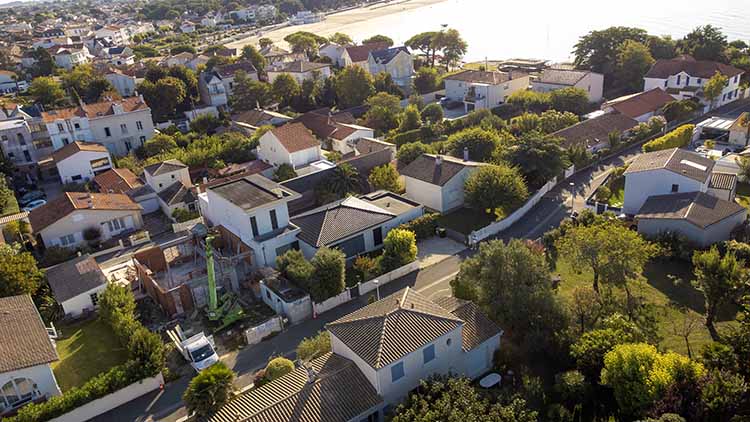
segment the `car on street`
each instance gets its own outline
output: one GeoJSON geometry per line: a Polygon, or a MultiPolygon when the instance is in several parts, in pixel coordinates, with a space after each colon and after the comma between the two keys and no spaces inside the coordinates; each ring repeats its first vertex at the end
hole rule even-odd
{"type": "Polygon", "coordinates": [[[46,204],[48,202],[47,201],[43,199],[40,199],[29,202],[21,209],[24,211],[29,212],[33,210],[46,204]]]}

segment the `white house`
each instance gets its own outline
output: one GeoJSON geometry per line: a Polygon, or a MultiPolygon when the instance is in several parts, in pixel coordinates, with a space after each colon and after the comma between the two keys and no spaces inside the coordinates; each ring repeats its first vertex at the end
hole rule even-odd
{"type": "Polygon", "coordinates": [[[288,123],[268,131],[260,138],[257,150],[258,158],[263,161],[275,166],[279,166],[282,164],[289,164],[295,169],[303,167],[310,163],[321,160],[323,157],[320,143],[302,123],[294,122],[296,123],[288,123]]]}
{"type": "Polygon", "coordinates": [[[507,72],[466,70],[459,73],[445,77],[445,83],[446,97],[451,101],[463,103],[466,110],[490,109],[498,106],[506,101],[508,97],[514,93],[528,88],[530,81],[529,74],[518,72],[507,72]]]}
{"type": "Polygon", "coordinates": [[[290,74],[300,85],[306,80],[320,79],[324,80],[331,76],[331,72],[330,65],[326,63],[316,63],[303,60],[295,60],[297,61],[279,63],[268,67],[266,71],[269,83],[272,83],[281,74],[290,74]]]}
{"type": "Polygon", "coordinates": [[[61,394],[60,390],[51,367],[51,363],[59,360],[53,339],[44,324],[30,295],[20,295],[0,298],[0,342],[3,346],[3,352],[0,356],[0,418],[29,403],[42,401],[61,394]]]}
{"type": "Polygon", "coordinates": [[[733,66],[718,62],[697,60],[688,55],[683,55],[673,59],[662,59],[655,62],[644,77],[644,92],[656,88],[660,88],[679,100],[691,98],[696,98],[703,104],[712,108],[721,106],[737,100],[740,95],[740,80],[744,71],[733,66]],[[704,95],[703,88],[708,80],[713,77],[717,72],[728,78],[728,82],[719,96],[710,105],[704,95]]]}
{"type": "Polygon", "coordinates": [[[90,104],[82,104],[76,107],[48,111],[42,113],[42,120],[46,127],[55,149],[59,149],[75,140],[99,143],[106,146],[112,155],[119,156],[127,155],[130,151],[142,145],[154,135],[154,128],[150,109],[141,96],[114,100],[90,104]]]}
{"type": "Polygon", "coordinates": [[[130,97],[135,95],[137,86],[142,80],[134,75],[129,72],[126,72],[119,69],[110,69],[104,76],[112,85],[119,94],[123,97],[130,97]]]}
{"type": "Polygon", "coordinates": [[[190,33],[195,32],[196,28],[196,24],[192,22],[188,21],[185,21],[180,24],[179,29],[182,33],[190,33]]]}
{"type": "Polygon", "coordinates": [[[106,147],[100,144],[79,141],[75,141],[55,151],[52,155],[62,183],[83,183],[93,179],[98,174],[105,172],[113,167],[109,152],[106,147]]]}
{"type": "Polygon", "coordinates": [[[22,118],[14,118],[6,120],[0,120],[0,147],[4,156],[13,163],[16,168],[23,170],[33,170],[38,161],[49,155],[53,150],[45,144],[37,142],[33,135],[28,121],[22,118]]]}
{"type": "Polygon", "coordinates": [[[374,130],[370,128],[355,124],[356,121],[350,113],[339,113],[333,114],[328,108],[318,110],[310,111],[298,117],[297,121],[301,122],[308,129],[329,149],[339,152],[343,155],[349,154],[355,151],[355,145],[358,140],[364,138],[374,138],[374,130]]]}
{"type": "Polygon", "coordinates": [[[464,184],[469,175],[484,164],[467,160],[463,160],[448,156],[424,154],[399,171],[405,180],[406,197],[426,206],[431,209],[444,213],[464,206],[464,184]]]}
{"type": "Polygon", "coordinates": [[[54,59],[56,65],[68,70],[70,70],[76,66],[87,63],[89,62],[90,56],[88,49],[82,45],[68,45],[62,46],[53,47],[50,52],[54,59]]]}
{"type": "Polygon", "coordinates": [[[112,237],[140,229],[143,224],[141,214],[142,208],[125,194],[88,193],[84,192],[65,192],[64,194],[33,210],[29,215],[29,219],[33,232],[43,243],[47,247],[58,246],[75,248],[86,241],[83,236],[83,232],[90,228],[97,228],[100,232],[100,240],[105,241],[112,237]]]}
{"type": "Polygon", "coordinates": [[[285,50],[272,44],[258,50],[259,53],[266,58],[270,66],[276,65],[280,63],[289,62],[300,60],[306,60],[306,54],[303,52],[296,53],[285,50]]]}
{"type": "Polygon", "coordinates": [[[85,312],[94,310],[98,304],[98,295],[107,287],[107,279],[95,259],[87,255],[83,255],[46,269],[46,273],[52,293],[56,300],[62,307],[66,316],[77,317],[85,312]]]}
{"type": "Polygon", "coordinates": [[[604,75],[595,72],[569,69],[551,69],[544,69],[538,78],[532,79],[532,89],[537,92],[549,92],[564,88],[578,88],[584,90],[588,96],[589,102],[599,102],[603,99],[604,75]]]}
{"type": "Polygon", "coordinates": [[[159,163],[153,164],[144,168],[144,175],[147,185],[151,187],[157,194],[160,207],[164,214],[171,217],[174,211],[179,208],[191,211],[197,211],[197,198],[191,189],[192,183],[190,178],[188,166],[177,160],[169,160],[159,163]]]}
{"type": "Polygon", "coordinates": [[[674,98],[658,87],[639,93],[624,96],[602,103],[601,110],[607,113],[617,112],[633,119],[639,122],[646,122],[652,117],[658,115],[666,104],[674,101],[674,98]]]}
{"type": "Polygon", "coordinates": [[[104,193],[119,193],[128,195],[134,201],[142,207],[142,214],[148,214],[154,212],[160,209],[160,204],[156,193],[149,185],[145,185],[131,170],[124,168],[112,169],[97,175],[93,180],[99,192],[104,193]]]}
{"type": "Polygon", "coordinates": [[[127,31],[124,26],[116,25],[107,25],[95,31],[95,38],[109,38],[113,44],[118,45],[124,45],[129,43],[130,39],[127,31]]]}
{"type": "Polygon", "coordinates": [[[747,148],[750,144],[750,113],[744,112],[733,123],[729,130],[728,143],[733,146],[739,148],[747,148]]]}
{"type": "Polygon", "coordinates": [[[333,43],[327,43],[319,47],[318,51],[319,57],[328,57],[335,66],[340,67],[344,67],[345,65],[343,58],[344,52],[346,51],[346,47],[333,43]]]}
{"type": "Polygon", "coordinates": [[[258,80],[258,76],[257,71],[250,61],[241,61],[239,62],[227,65],[217,66],[210,71],[202,73],[199,79],[199,89],[202,102],[208,105],[219,107],[228,105],[234,86],[234,79],[237,72],[242,71],[251,79],[258,80]]]}
{"type": "Polygon", "coordinates": [[[300,229],[290,223],[287,203],[300,197],[301,195],[257,174],[252,175],[207,187],[206,192],[199,195],[202,215],[214,226],[219,226],[230,233],[254,252],[253,267],[273,266],[277,257],[292,248],[299,249],[299,242],[297,238],[300,229]]]}
{"type": "Polygon", "coordinates": [[[220,422],[228,420],[255,420],[258,415],[274,421],[379,422],[385,420],[386,407],[397,405],[422,381],[432,376],[453,374],[476,378],[492,368],[493,353],[499,349],[503,331],[470,302],[452,298],[443,298],[434,302],[408,287],[326,325],[331,337],[332,351],[261,387],[250,390],[225,405],[209,418],[208,422],[220,422]]]}
{"type": "Polygon", "coordinates": [[[410,88],[414,73],[413,58],[407,47],[399,46],[380,50],[370,51],[368,58],[368,64],[369,72],[374,75],[378,73],[383,72],[390,74],[395,84],[403,88],[410,88]]]}
{"type": "Polygon", "coordinates": [[[330,203],[316,209],[294,216],[290,221],[302,229],[298,235],[302,252],[310,259],[320,247],[338,248],[345,254],[347,259],[352,259],[358,256],[381,248],[384,240],[390,230],[423,215],[424,211],[422,205],[393,193],[385,191],[379,191],[358,197],[350,197],[330,203]]]}
{"type": "Polygon", "coordinates": [[[370,43],[357,46],[352,46],[346,47],[345,51],[342,54],[341,60],[343,64],[343,67],[352,66],[359,66],[369,72],[369,65],[368,60],[371,51],[376,51],[386,49],[389,47],[388,42],[377,42],[373,43],[370,43]]]}

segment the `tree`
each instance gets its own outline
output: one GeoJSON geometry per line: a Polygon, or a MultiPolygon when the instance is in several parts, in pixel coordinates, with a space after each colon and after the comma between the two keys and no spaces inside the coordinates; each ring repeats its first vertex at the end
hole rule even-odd
{"type": "Polygon", "coordinates": [[[414,261],[417,256],[417,252],[416,237],[413,231],[396,228],[389,231],[384,241],[383,252],[381,263],[382,268],[384,272],[389,272],[408,264],[414,261]]]}
{"type": "Polygon", "coordinates": [[[0,248],[0,297],[5,297],[26,294],[34,295],[39,288],[44,278],[43,272],[38,269],[36,261],[31,253],[25,251],[21,251],[20,246],[2,245],[0,248]]]}
{"type": "Polygon", "coordinates": [[[81,65],[62,75],[63,86],[70,92],[74,92],[82,98],[84,102],[88,103],[97,102],[105,92],[114,90],[110,82],[102,76],[95,73],[92,65],[81,65]]]}
{"type": "Polygon", "coordinates": [[[339,197],[343,197],[349,193],[358,191],[360,186],[359,171],[348,163],[343,163],[338,165],[329,178],[327,184],[331,191],[339,197]]]}
{"type": "Polygon", "coordinates": [[[421,115],[417,106],[413,105],[408,105],[404,110],[404,111],[399,128],[399,132],[405,132],[416,129],[420,128],[422,126],[422,122],[421,115]]]}
{"type": "Polygon", "coordinates": [[[274,172],[273,179],[278,182],[281,182],[297,177],[297,174],[292,166],[286,163],[282,163],[274,172]]]}
{"type": "Polygon", "coordinates": [[[149,330],[142,326],[133,332],[128,344],[129,358],[134,361],[138,362],[138,367],[144,377],[148,377],[153,376],[163,369],[166,359],[166,353],[165,348],[160,336],[156,333],[149,330]]]}
{"type": "Polygon", "coordinates": [[[43,76],[51,76],[54,72],[56,67],[57,67],[54,59],[46,49],[42,47],[38,47],[32,52],[32,56],[35,61],[31,70],[32,76],[36,78],[43,76]]]}
{"type": "Polygon", "coordinates": [[[318,47],[328,41],[323,37],[321,37],[312,33],[303,31],[300,31],[287,35],[284,39],[289,45],[292,51],[296,53],[305,53],[310,60],[316,56],[318,52],[318,47]]]}
{"type": "Polygon", "coordinates": [[[290,360],[283,357],[278,357],[269,361],[265,369],[265,376],[266,380],[270,382],[275,380],[293,371],[294,369],[294,363],[290,360]]]}
{"type": "Polygon", "coordinates": [[[259,72],[263,72],[267,64],[266,58],[262,55],[259,52],[254,46],[250,45],[243,46],[241,57],[245,60],[250,61],[253,65],[259,72]]]}
{"type": "Polygon", "coordinates": [[[517,169],[503,165],[487,165],[475,170],[467,179],[464,186],[466,201],[474,208],[491,214],[510,213],[523,203],[528,198],[528,190],[523,178],[517,169]]]}
{"type": "Polygon", "coordinates": [[[413,82],[414,86],[418,93],[425,94],[433,92],[438,89],[439,81],[439,77],[436,68],[423,66],[417,71],[413,82]]]}
{"type": "Polygon", "coordinates": [[[273,81],[271,90],[274,96],[280,103],[283,108],[293,103],[300,94],[301,90],[299,85],[294,77],[287,73],[281,73],[273,81]]]}
{"type": "Polygon", "coordinates": [[[272,40],[271,39],[266,37],[263,37],[258,40],[259,45],[261,49],[264,49],[274,44],[272,40]]]}
{"type": "Polygon", "coordinates": [[[422,117],[425,122],[433,124],[438,123],[443,121],[444,115],[442,107],[438,104],[432,103],[426,106],[421,112],[422,117]]]}
{"type": "Polygon", "coordinates": [[[312,298],[317,302],[321,302],[342,292],[345,288],[345,274],[346,258],[343,252],[337,249],[332,249],[325,247],[321,247],[315,254],[311,261],[313,268],[313,282],[309,289],[312,298]]]}
{"type": "Polygon", "coordinates": [[[378,34],[365,39],[362,41],[362,45],[376,43],[384,43],[389,47],[393,46],[394,44],[394,40],[389,37],[384,35],[378,34]]]}
{"type": "Polygon", "coordinates": [[[469,159],[475,161],[485,162],[490,160],[493,153],[500,143],[500,136],[494,131],[485,130],[479,127],[472,127],[456,133],[448,137],[447,142],[448,148],[452,155],[463,158],[465,149],[468,150],[469,159]]]}
{"type": "Polygon", "coordinates": [[[375,91],[379,93],[382,92],[394,95],[400,99],[404,96],[403,92],[399,86],[394,82],[392,77],[390,73],[383,71],[377,73],[374,77],[374,85],[375,91]]]}
{"type": "Polygon", "coordinates": [[[650,52],[649,48],[642,43],[631,40],[626,40],[619,48],[617,59],[617,71],[618,83],[630,90],[635,91],[639,91],[643,85],[643,77],[651,67],[655,61],[650,52]]]}
{"type": "Polygon", "coordinates": [[[264,107],[272,102],[272,93],[271,87],[268,83],[257,81],[248,77],[243,71],[239,71],[235,74],[234,85],[230,101],[233,110],[240,111],[252,110],[258,107],[264,107]]]}
{"type": "Polygon", "coordinates": [[[191,131],[202,135],[206,135],[215,133],[216,129],[222,126],[222,122],[218,117],[211,114],[203,114],[196,117],[191,121],[189,123],[189,127],[191,131]]]}
{"type": "Polygon", "coordinates": [[[705,60],[723,62],[725,59],[724,52],[727,46],[727,39],[720,29],[709,24],[704,26],[699,26],[685,36],[678,44],[679,49],[682,53],[691,55],[697,60],[705,60]]]}
{"type": "Polygon", "coordinates": [[[738,176],[746,181],[750,181],[750,157],[744,156],[740,156],[734,159],[739,168],[738,176]]]}
{"type": "Polygon", "coordinates": [[[98,295],[99,318],[104,322],[111,327],[115,327],[119,321],[123,316],[134,315],[136,307],[135,300],[133,294],[123,285],[115,283],[109,283],[102,293],[98,295]]]}
{"type": "Polygon", "coordinates": [[[575,58],[574,62],[577,68],[590,70],[605,75],[605,80],[609,80],[616,68],[618,51],[621,45],[627,40],[631,40],[642,43],[646,43],[648,39],[648,35],[646,31],[638,28],[622,27],[611,27],[606,29],[592,31],[580,38],[573,51],[575,58]]]}
{"type": "Polygon", "coordinates": [[[401,189],[401,184],[399,180],[400,175],[394,166],[390,164],[387,164],[373,168],[367,179],[374,190],[387,190],[393,192],[399,192],[401,189]]]}
{"type": "Polygon", "coordinates": [[[422,422],[455,421],[518,422],[537,422],[537,412],[527,408],[526,403],[523,399],[516,398],[506,405],[491,402],[477,391],[468,378],[435,377],[429,380],[422,380],[420,385],[415,391],[410,393],[405,402],[397,407],[391,422],[422,422]]]}
{"type": "Polygon", "coordinates": [[[168,135],[162,134],[158,134],[144,143],[144,150],[147,157],[151,157],[172,151],[178,148],[178,146],[173,137],[168,135]]]}
{"type": "Polygon", "coordinates": [[[348,34],[337,32],[327,38],[332,43],[342,46],[351,46],[355,45],[352,39],[348,34]]]}
{"type": "Polygon", "coordinates": [[[277,268],[282,275],[300,287],[307,288],[313,275],[314,269],[311,263],[306,260],[302,252],[294,249],[290,249],[285,253],[277,257],[276,262],[277,268]]]}
{"type": "Polygon", "coordinates": [[[575,268],[588,268],[593,273],[593,289],[599,293],[599,283],[600,279],[608,283],[625,288],[628,293],[627,281],[639,276],[642,272],[644,266],[656,252],[656,247],[644,239],[637,233],[618,223],[598,222],[588,226],[582,225],[571,228],[556,243],[556,248],[559,252],[561,258],[575,268]]]}
{"type": "Polygon", "coordinates": [[[398,97],[384,92],[380,92],[367,99],[366,104],[370,107],[364,117],[366,126],[375,129],[376,133],[381,134],[389,132],[391,130],[396,129],[399,125],[399,115],[401,111],[400,100],[398,97]]]}
{"type": "Polygon", "coordinates": [[[446,31],[441,31],[437,36],[435,42],[442,52],[442,60],[448,72],[451,66],[455,64],[461,60],[465,54],[468,48],[468,44],[464,41],[456,29],[449,29],[446,31]]]}
{"type": "Polygon", "coordinates": [[[705,324],[713,340],[719,341],[720,337],[714,325],[719,309],[724,305],[738,299],[743,293],[743,285],[746,275],[743,262],[738,260],[734,254],[730,252],[722,255],[714,244],[709,251],[696,251],[693,256],[693,263],[695,278],[693,285],[704,295],[705,317],[705,324]]]}
{"type": "Polygon", "coordinates": [[[539,117],[538,129],[545,134],[550,134],[573,125],[579,122],[579,118],[574,113],[568,112],[562,112],[555,110],[548,110],[541,113],[539,117]]]}
{"type": "Polygon", "coordinates": [[[500,159],[517,168],[521,173],[526,182],[532,189],[540,187],[564,171],[570,164],[557,138],[544,137],[535,131],[518,138],[516,143],[499,150],[500,159]]]}
{"type": "Polygon", "coordinates": [[[744,378],[738,374],[725,371],[712,371],[704,380],[701,386],[701,403],[708,420],[721,421],[731,420],[744,401],[748,390],[748,385],[744,378]]]}
{"type": "Polygon", "coordinates": [[[341,71],[335,78],[335,91],[339,106],[344,109],[362,105],[369,98],[375,93],[373,77],[360,66],[350,66],[341,71]]]}
{"type": "Polygon", "coordinates": [[[331,351],[331,341],[329,331],[321,331],[316,335],[302,340],[297,347],[296,352],[297,359],[298,359],[304,362],[308,362],[322,356],[331,351]]]}
{"type": "Polygon", "coordinates": [[[582,89],[573,87],[569,87],[553,91],[549,94],[552,108],[560,112],[570,112],[577,115],[581,115],[585,113],[589,105],[587,92],[582,89]]]}
{"type": "Polygon", "coordinates": [[[605,320],[600,328],[585,332],[570,346],[570,355],[576,360],[576,367],[592,380],[597,382],[604,365],[604,356],[617,345],[642,341],[643,335],[635,324],[627,320],[621,314],[614,314],[605,320]]]}
{"type": "MultiPolygon", "coordinates": [[[[413,50],[419,50],[428,58],[431,68],[434,68],[436,55],[439,46],[436,43],[439,32],[433,31],[418,33],[405,42],[406,46],[413,50]]],[[[437,74],[435,70],[435,77],[437,74]]],[[[431,90],[426,92],[432,92],[431,90]]],[[[416,86],[416,79],[415,84],[416,86]]]]}
{"type": "Polygon", "coordinates": [[[543,253],[537,249],[531,249],[523,240],[513,239],[506,244],[500,240],[493,240],[482,243],[477,254],[464,260],[461,264],[458,276],[450,283],[455,297],[473,301],[494,321],[498,323],[513,339],[514,343],[520,345],[530,352],[537,352],[549,349],[553,342],[554,333],[565,328],[567,323],[564,311],[555,297],[549,272],[543,253]]]}
{"type": "Polygon", "coordinates": [[[704,97],[709,101],[710,108],[714,107],[715,100],[719,97],[726,86],[728,82],[728,77],[724,75],[717,71],[705,84],[703,88],[704,97]]]}
{"type": "Polygon", "coordinates": [[[52,109],[64,102],[65,98],[65,93],[60,84],[56,80],[51,77],[36,77],[29,86],[28,92],[34,101],[36,103],[40,104],[47,109],[52,109]]]}
{"type": "Polygon", "coordinates": [[[671,59],[677,56],[677,42],[668,35],[663,36],[649,36],[647,44],[652,57],[657,60],[664,59],[671,59]]]}
{"type": "Polygon", "coordinates": [[[183,400],[187,406],[189,412],[194,413],[200,417],[208,416],[228,402],[232,395],[235,375],[222,361],[217,363],[205,369],[196,375],[190,382],[183,396],[183,400]]]}
{"type": "Polygon", "coordinates": [[[698,102],[693,100],[676,100],[666,104],[662,109],[663,116],[668,122],[683,121],[689,118],[691,114],[697,110],[700,107],[698,102]]]}
{"type": "Polygon", "coordinates": [[[396,157],[400,166],[405,166],[409,164],[425,153],[433,152],[429,145],[427,145],[421,142],[414,142],[410,143],[407,143],[398,148],[396,157]]]}

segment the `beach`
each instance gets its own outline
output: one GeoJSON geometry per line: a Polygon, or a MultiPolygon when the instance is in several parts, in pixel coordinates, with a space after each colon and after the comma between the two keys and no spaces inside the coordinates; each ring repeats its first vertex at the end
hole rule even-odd
{"type": "MultiPolygon", "coordinates": [[[[364,22],[394,14],[410,11],[446,1],[447,0],[402,0],[388,3],[379,3],[327,15],[325,20],[311,24],[301,25],[292,25],[266,32],[259,36],[251,36],[225,45],[230,48],[241,48],[248,44],[257,45],[259,38],[270,38],[278,47],[287,48],[287,43],[282,39],[292,33],[299,31],[307,31],[326,37],[338,32],[349,34],[360,32],[356,28],[364,22]]],[[[383,28],[382,35],[388,35],[388,28],[383,28]]],[[[354,39],[355,42],[361,42],[361,39],[354,39]]]]}

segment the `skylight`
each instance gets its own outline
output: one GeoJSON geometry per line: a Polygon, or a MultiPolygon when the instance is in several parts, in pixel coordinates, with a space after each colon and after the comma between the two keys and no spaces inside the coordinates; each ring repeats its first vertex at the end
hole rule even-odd
{"type": "Polygon", "coordinates": [[[686,165],[704,172],[707,170],[707,167],[686,159],[684,159],[680,161],[681,164],[686,165]]]}

